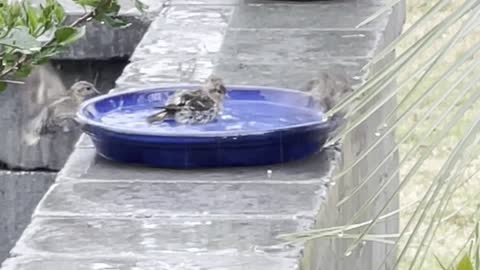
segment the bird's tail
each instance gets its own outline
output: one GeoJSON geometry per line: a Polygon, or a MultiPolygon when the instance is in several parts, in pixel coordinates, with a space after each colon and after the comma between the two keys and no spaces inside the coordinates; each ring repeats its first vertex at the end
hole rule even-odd
{"type": "Polygon", "coordinates": [[[164,109],[161,110],[161,111],[151,115],[146,118],[147,122],[150,123],[159,122],[163,122],[170,114],[168,110],[164,109]]]}

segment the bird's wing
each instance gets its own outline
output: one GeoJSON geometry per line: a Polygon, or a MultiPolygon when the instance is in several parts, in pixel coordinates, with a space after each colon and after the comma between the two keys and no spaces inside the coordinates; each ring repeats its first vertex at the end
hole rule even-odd
{"type": "Polygon", "coordinates": [[[187,104],[190,100],[194,99],[202,95],[202,92],[199,88],[198,90],[190,91],[184,91],[179,93],[179,96],[177,105],[183,105],[187,104]]]}
{"type": "Polygon", "coordinates": [[[25,125],[24,130],[22,134],[22,138],[24,142],[28,145],[32,145],[36,144],[40,140],[41,134],[42,131],[47,124],[49,111],[47,106],[45,107],[33,118],[25,125]]]}
{"type": "Polygon", "coordinates": [[[23,139],[29,146],[37,143],[42,135],[50,134],[60,132],[68,132],[74,129],[78,125],[75,119],[77,106],[78,105],[72,98],[67,96],[56,100],[47,106],[41,109],[41,111],[26,124],[23,134],[23,139]]]}
{"type": "Polygon", "coordinates": [[[42,132],[43,134],[49,133],[56,132],[60,130],[64,132],[69,132],[77,126],[77,123],[75,119],[77,104],[72,98],[68,97],[62,99],[55,102],[48,106],[49,115],[48,119],[47,124],[42,132]]]}
{"type": "Polygon", "coordinates": [[[186,102],[186,106],[191,110],[196,111],[203,111],[208,110],[215,106],[215,101],[206,95],[201,95],[194,97],[189,100],[186,102]]]}
{"type": "Polygon", "coordinates": [[[164,106],[160,106],[154,108],[158,109],[174,110],[175,111],[180,109],[184,106],[191,100],[196,98],[197,97],[202,95],[202,91],[200,89],[198,90],[193,90],[195,91],[187,90],[182,90],[177,92],[171,96],[169,98],[164,106]]]}

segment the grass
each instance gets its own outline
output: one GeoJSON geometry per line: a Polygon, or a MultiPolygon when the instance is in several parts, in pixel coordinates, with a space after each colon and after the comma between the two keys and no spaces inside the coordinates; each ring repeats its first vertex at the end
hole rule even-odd
{"type": "MultiPolygon", "coordinates": [[[[436,234],[430,253],[422,269],[440,269],[434,255],[446,263],[450,262],[463,246],[476,222],[480,219],[475,215],[480,199],[480,176],[475,176],[467,184],[455,191],[455,195],[448,207],[447,214],[450,218],[443,222],[436,234]]],[[[470,127],[475,115],[479,113],[480,107],[468,112],[462,121],[458,123],[456,127],[450,131],[449,135],[440,146],[433,153],[412,182],[401,192],[400,200],[402,205],[421,198],[430,185],[433,178],[447,158],[450,152],[466,130],[470,127]]],[[[453,63],[471,45],[480,42],[480,31],[478,30],[472,35],[468,36],[460,46],[456,46],[446,57],[428,80],[420,86],[417,92],[409,102],[414,100],[434,82],[438,80],[448,65],[453,63]]],[[[396,133],[398,137],[402,136],[431,106],[441,95],[451,81],[447,81],[423,102],[415,110],[403,123],[396,133]]],[[[424,0],[407,0],[407,20],[405,28],[412,24],[423,13],[437,1],[424,0]]],[[[421,127],[400,147],[400,155],[404,154],[421,139],[426,131],[427,127],[421,127]]],[[[452,98],[442,103],[432,116],[432,120],[437,119],[442,112],[450,105],[450,101],[459,94],[466,84],[462,84],[452,92],[452,98]]],[[[466,175],[472,174],[476,170],[480,169],[480,159],[474,162],[466,171],[466,175]]],[[[401,214],[401,225],[404,225],[414,210],[410,208],[401,214]]],[[[445,15],[455,7],[461,5],[464,1],[455,1],[444,10],[445,15]]],[[[411,253],[402,263],[400,269],[408,269],[409,261],[413,259],[411,253]]],[[[401,175],[408,173],[409,164],[413,164],[415,157],[402,168],[401,175]]],[[[424,29],[419,29],[415,36],[418,37],[425,33],[431,25],[425,25],[424,29]]],[[[480,73],[480,67],[473,73],[478,77],[480,73]]],[[[448,35],[454,34],[457,30],[452,28],[448,35]]],[[[399,99],[406,95],[405,91],[399,94],[399,99]]],[[[461,99],[466,101],[470,93],[461,99]]],[[[438,16],[434,20],[440,20],[442,16],[438,16]]],[[[454,76],[462,76],[461,71],[454,76]]],[[[441,43],[433,45],[440,47],[441,43]]]]}

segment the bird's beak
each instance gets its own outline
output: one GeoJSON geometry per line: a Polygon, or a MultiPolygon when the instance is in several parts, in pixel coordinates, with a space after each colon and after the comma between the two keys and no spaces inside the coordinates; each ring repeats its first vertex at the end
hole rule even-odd
{"type": "Polygon", "coordinates": [[[220,86],[224,93],[225,93],[225,97],[227,98],[231,98],[230,97],[228,90],[223,85],[221,86],[220,86]]]}

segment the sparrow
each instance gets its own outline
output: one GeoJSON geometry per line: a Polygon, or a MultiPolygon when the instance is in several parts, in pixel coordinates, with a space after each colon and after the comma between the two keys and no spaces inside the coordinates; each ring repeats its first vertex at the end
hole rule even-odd
{"type": "MultiPolygon", "coordinates": [[[[344,72],[324,71],[315,78],[314,78],[307,83],[303,90],[310,94],[316,101],[325,113],[335,107],[339,102],[354,91],[347,74],[344,72]]],[[[336,113],[329,120],[342,121],[346,119],[344,119],[348,114],[350,110],[348,107],[336,113]]]]}
{"type": "MultiPolygon", "coordinates": [[[[321,108],[323,112],[327,112],[333,108],[343,99],[354,91],[352,84],[348,76],[344,71],[340,72],[335,72],[332,70],[322,72],[318,77],[317,77],[309,81],[306,85],[303,90],[310,94],[321,108]]],[[[340,128],[344,127],[346,122],[346,118],[349,114],[351,109],[348,105],[346,108],[337,112],[328,119],[332,125],[332,129],[329,135],[330,140],[338,134],[340,128]]],[[[338,141],[334,143],[334,148],[339,149],[340,145],[338,141]]]]}
{"type": "Polygon", "coordinates": [[[78,124],[75,118],[77,110],[80,104],[85,101],[100,94],[93,84],[85,81],[78,81],[72,85],[66,94],[56,99],[41,110],[39,114],[28,123],[24,135],[24,139],[28,145],[31,145],[37,143],[41,137],[50,134],[54,134],[58,132],[69,132],[79,125],[78,124]]]}
{"type": "Polygon", "coordinates": [[[206,81],[200,89],[194,90],[183,90],[173,93],[168,99],[165,106],[155,108],[161,110],[147,117],[147,122],[151,124],[155,122],[161,122],[167,119],[171,119],[180,124],[205,124],[214,121],[223,110],[223,105],[227,90],[222,79],[212,74],[206,81]]]}

